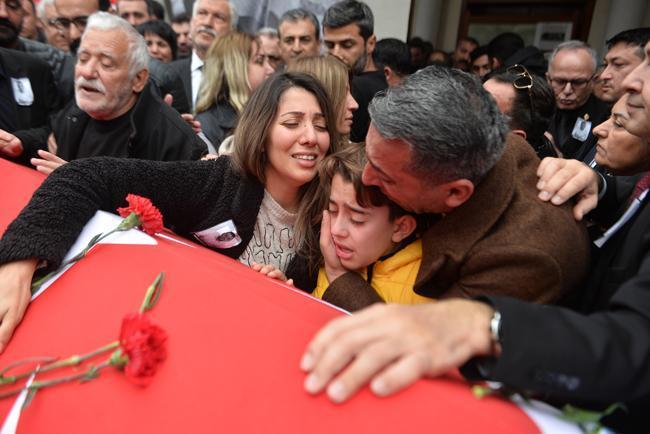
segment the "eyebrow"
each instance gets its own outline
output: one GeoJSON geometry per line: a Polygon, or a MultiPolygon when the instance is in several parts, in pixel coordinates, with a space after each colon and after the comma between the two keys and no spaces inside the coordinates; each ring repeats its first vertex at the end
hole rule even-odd
{"type": "Polygon", "coordinates": [[[373,167],[373,169],[380,173],[386,180],[391,181],[392,181],[392,178],[389,176],[380,168],[373,163],[369,156],[366,155],[367,162],[373,167]]]}
{"type": "MultiPolygon", "coordinates": [[[[280,116],[305,116],[306,114],[305,112],[297,111],[288,111],[290,112],[281,113],[280,116]]],[[[324,114],[319,112],[317,113],[315,113],[314,116],[315,117],[325,118],[324,114]]]]}
{"type": "Polygon", "coordinates": [[[616,120],[618,120],[618,118],[625,119],[629,118],[628,117],[625,112],[619,112],[615,113],[612,113],[612,117],[616,120]]]}
{"type": "MultiPolygon", "coordinates": [[[[347,208],[356,213],[364,215],[369,215],[370,213],[363,208],[355,207],[347,203],[342,204],[347,208]]],[[[330,198],[329,203],[334,205],[338,205],[335,201],[330,198]]]]}

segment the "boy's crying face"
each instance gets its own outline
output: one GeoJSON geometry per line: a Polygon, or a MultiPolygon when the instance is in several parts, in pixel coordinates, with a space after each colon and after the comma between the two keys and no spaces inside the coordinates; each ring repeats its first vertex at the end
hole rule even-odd
{"type": "Polygon", "coordinates": [[[414,219],[412,216],[403,216],[391,221],[389,217],[389,209],[388,205],[363,207],[358,202],[353,184],[344,180],[338,173],[332,180],[328,209],[330,217],[330,231],[337,255],[344,267],[349,270],[363,271],[371,264],[375,263],[379,258],[391,252],[397,244],[413,232],[414,225],[404,225],[402,221],[406,218],[414,219]]]}

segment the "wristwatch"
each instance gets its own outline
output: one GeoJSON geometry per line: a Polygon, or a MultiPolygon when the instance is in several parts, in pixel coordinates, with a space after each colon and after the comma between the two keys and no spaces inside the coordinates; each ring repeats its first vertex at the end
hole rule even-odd
{"type": "Polygon", "coordinates": [[[501,315],[499,311],[495,310],[490,321],[490,334],[492,342],[493,348],[495,348],[502,343],[501,334],[501,315]]]}

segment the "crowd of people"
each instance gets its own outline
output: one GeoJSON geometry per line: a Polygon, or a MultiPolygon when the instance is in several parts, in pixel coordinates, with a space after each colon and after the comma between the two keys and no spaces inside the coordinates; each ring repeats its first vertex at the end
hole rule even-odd
{"type": "Polygon", "coordinates": [[[46,180],[0,240],[0,348],[4,349],[28,308],[32,277],[56,268],[84,225],[98,209],[115,210],[129,192],[150,198],[162,212],[167,227],[260,272],[354,313],[328,323],[311,341],[301,362],[307,393],[325,392],[335,402],[344,402],[366,383],[379,397],[391,394],[424,377],[438,376],[458,367],[469,380],[493,380],[554,403],[566,402],[596,410],[623,403],[602,421],[619,432],[644,432],[644,411],[650,403],[650,290],[647,193],[650,183],[650,28],[626,29],[610,37],[602,60],[585,41],[564,41],[546,56],[515,33],[504,33],[483,45],[473,38],[461,37],[453,54],[444,53],[418,38],[376,40],[372,10],[363,1],[343,0],[328,7],[321,22],[307,9],[286,10],[275,28],[261,28],[254,36],[237,30],[237,8],[227,0],[197,0],[184,12],[165,20],[165,7],[151,0],[40,0],[0,0],[0,156],[48,175],[46,180]]]}

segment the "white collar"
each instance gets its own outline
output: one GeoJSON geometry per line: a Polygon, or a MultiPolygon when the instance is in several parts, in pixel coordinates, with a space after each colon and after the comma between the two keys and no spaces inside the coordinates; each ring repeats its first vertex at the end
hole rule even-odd
{"type": "Polygon", "coordinates": [[[200,59],[195,50],[192,50],[191,61],[191,66],[190,68],[192,72],[196,71],[197,70],[203,66],[204,64],[203,60],[200,59]]]}

